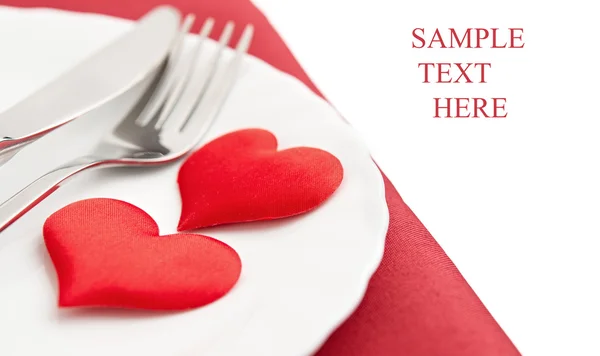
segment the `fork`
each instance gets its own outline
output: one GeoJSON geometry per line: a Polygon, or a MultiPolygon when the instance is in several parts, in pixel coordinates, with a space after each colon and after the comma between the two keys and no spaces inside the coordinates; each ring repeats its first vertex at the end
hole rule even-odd
{"type": "Polygon", "coordinates": [[[186,57],[182,55],[185,38],[195,20],[193,15],[188,15],[184,20],[172,50],[165,65],[146,91],[131,110],[112,131],[105,133],[99,143],[90,155],[80,157],[45,174],[30,184],[0,205],[0,232],[34,207],[79,172],[93,168],[116,166],[148,166],[165,164],[177,160],[191,151],[201,139],[217,116],[234,83],[244,55],[248,51],[253,35],[253,25],[246,25],[236,46],[234,56],[224,65],[222,59],[224,50],[230,42],[234,28],[234,22],[227,22],[220,35],[217,48],[206,67],[198,66],[200,53],[214,25],[214,20],[210,18],[204,22],[199,32],[198,42],[193,49],[191,56],[186,57]]]}

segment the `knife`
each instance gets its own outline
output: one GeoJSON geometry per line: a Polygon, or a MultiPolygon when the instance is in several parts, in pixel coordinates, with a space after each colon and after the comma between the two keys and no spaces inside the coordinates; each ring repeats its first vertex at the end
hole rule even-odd
{"type": "Polygon", "coordinates": [[[58,127],[98,107],[123,93],[146,78],[165,61],[178,32],[181,19],[179,11],[171,6],[160,6],[150,11],[140,19],[134,28],[80,63],[56,79],[0,114],[0,166],[11,158],[21,149],[38,138],[58,127]]]}

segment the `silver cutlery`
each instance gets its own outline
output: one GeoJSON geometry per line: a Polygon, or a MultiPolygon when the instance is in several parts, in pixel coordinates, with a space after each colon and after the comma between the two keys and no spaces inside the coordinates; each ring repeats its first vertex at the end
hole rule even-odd
{"type": "Polygon", "coordinates": [[[120,95],[140,82],[156,71],[165,60],[178,33],[181,19],[180,13],[174,8],[167,6],[161,6],[151,11],[142,18],[134,28],[53,81],[4,112],[0,114],[0,165],[12,158],[19,150],[37,138],[120,95]]]}
{"type": "Polygon", "coordinates": [[[146,92],[127,115],[113,130],[106,133],[91,155],[78,158],[49,172],[36,180],[2,204],[0,208],[0,232],[47,197],[70,178],[82,171],[93,168],[115,166],[145,166],[160,165],[179,159],[193,149],[198,143],[218,114],[234,83],[244,55],[250,46],[253,34],[253,28],[250,24],[245,27],[236,47],[234,56],[225,61],[224,49],[230,41],[234,30],[234,24],[228,21],[220,36],[217,49],[210,58],[209,64],[200,66],[200,58],[214,23],[212,19],[206,20],[199,33],[199,37],[191,55],[183,56],[184,40],[194,20],[192,15],[187,15],[165,66],[146,92]]]}

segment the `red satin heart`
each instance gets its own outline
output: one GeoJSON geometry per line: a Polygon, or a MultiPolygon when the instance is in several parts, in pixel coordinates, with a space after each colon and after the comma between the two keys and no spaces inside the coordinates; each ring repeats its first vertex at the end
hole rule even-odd
{"type": "Polygon", "coordinates": [[[308,211],[318,206],[334,193],[341,183],[343,176],[343,169],[339,159],[327,152],[316,148],[300,147],[277,151],[277,139],[271,132],[259,129],[247,129],[230,133],[213,140],[191,155],[180,168],[178,180],[182,201],[182,211],[178,228],[181,231],[223,224],[282,218],[297,215],[308,211]]]}
{"type": "Polygon", "coordinates": [[[152,218],[142,210],[126,202],[109,199],[91,199],[77,202],[67,206],[50,216],[45,223],[43,233],[46,246],[57,272],[59,284],[59,305],[63,307],[82,306],[97,306],[162,310],[174,310],[194,308],[213,302],[227,293],[237,283],[241,270],[241,261],[236,252],[226,244],[206,236],[190,234],[159,236],[158,226],[152,218]]]}

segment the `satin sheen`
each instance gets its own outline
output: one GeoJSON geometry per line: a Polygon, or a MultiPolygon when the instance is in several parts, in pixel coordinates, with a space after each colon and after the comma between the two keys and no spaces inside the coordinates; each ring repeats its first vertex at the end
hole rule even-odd
{"type": "Polygon", "coordinates": [[[208,143],[188,157],[180,168],[178,179],[182,202],[182,211],[178,229],[182,231],[223,224],[277,219],[297,215],[316,208],[332,195],[342,182],[343,170],[341,163],[336,157],[323,150],[309,147],[298,147],[277,151],[277,139],[271,132],[260,129],[245,129],[226,134],[208,143]]]}
{"type": "Polygon", "coordinates": [[[241,262],[237,253],[225,243],[206,236],[194,234],[179,234],[160,236],[156,222],[142,210],[128,203],[119,200],[99,198],[80,201],[66,206],[49,217],[43,227],[44,241],[57,273],[59,285],[59,307],[108,307],[159,310],[179,310],[199,307],[210,303],[222,297],[236,284],[241,272],[241,262]]]}

